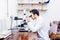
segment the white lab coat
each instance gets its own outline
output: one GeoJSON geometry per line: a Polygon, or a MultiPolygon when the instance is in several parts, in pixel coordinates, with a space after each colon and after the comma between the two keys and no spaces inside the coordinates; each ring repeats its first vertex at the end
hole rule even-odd
{"type": "Polygon", "coordinates": [[[41,16],[39,17],[35,20],[30,21],[28,24],[30,30],[32,30],[32,32],[38,32],[39,36],[40,36],[45,40],[51,40],[49,38],[48,31],[49,31],[47,26],[44,25],[44,20],[41,16]]]}

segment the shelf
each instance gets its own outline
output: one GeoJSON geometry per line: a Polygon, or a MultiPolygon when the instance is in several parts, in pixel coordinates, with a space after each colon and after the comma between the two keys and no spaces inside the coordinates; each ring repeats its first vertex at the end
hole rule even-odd
{"type": "Polygon", "coordinates": [[[18,5],[45,5],[47,4],[41,3],[18,3],[18,5]]]}
{"type": "MultiPolygon", "coordinates": [[[[38,9],[38,11],[47,11],[47,9],[38,9]]],[[[18,9],[18,13],[20,11],[24,11],[24,9],[18,9]]],[[[32,9],[26,9],[26,11],[30,11],[32,9]]]]}

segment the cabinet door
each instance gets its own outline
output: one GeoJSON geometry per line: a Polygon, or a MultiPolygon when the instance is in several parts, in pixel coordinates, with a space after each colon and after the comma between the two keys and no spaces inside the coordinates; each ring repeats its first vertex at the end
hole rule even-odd
{"type": "Polygon", "coordinates": [[[17,40],[37,40],[37,33],[29,32],[20,32],[17,38],[17,40]]]}
{"type": "Polygon", "coordinates": [[[28,40],[28,32],[20,32],[18,35],[17,40],[28,40]]]}

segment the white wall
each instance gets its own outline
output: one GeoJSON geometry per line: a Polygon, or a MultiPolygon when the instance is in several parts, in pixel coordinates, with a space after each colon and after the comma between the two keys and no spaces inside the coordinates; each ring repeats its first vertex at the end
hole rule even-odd
{"type": "Polygon", "coordinates": [[[5,18],[6,18],[7,14],[7,0],[0,0],[0,32],[1,32],[3,31],[3,27],[1,25],[2,25],[2,21],[1,20],[5,18]]]}
{"type": "Polygon", "coordinates": [[[7,0],[0,0],[0,19],[2,19],[8,15],[6,15],[7,13],[7,0]]]}
{"type": "MultiPolygon", "coordinates": [[[[17,11],[16,12],[17,6],[16,8],[17,4],[16,6],[17,2],[17,0],[8,0],[8,16],[7,13],[7,0],[0,0],[0,33],[4,31],[9,29],[11,27],[11,23],[10,25],[11,21],[10,16],[14,16],[13,17],[16,15],[17,11]]],[[[14,24],[15,24],[15,23],[14,22],[14,24]]]]}
{"type": "Polygon", "coordinates": [[[60,4],[60,0],[56,1],[58,0],[51,0],[49,4],[48,3],[49,7],[48,5],[48,10],[45,15],[46,21],[46,22],[56,20],[58,20],[59,22],[60,18],[60,10],[59,6],[60,8],[59,2],[60,4]]]}
{"type": "MultiPolygon", "coordinates": [[[[48,9],[49,10],[45,12],[41,12],[41,15],[45,18],[45,22],[48,23],[51,21],[56,20],[60,20],[60,7],[59,3],[60,5],[60,0],[51,0],[49,4],[47,5],[48,9]]],[[[9,8],[8,6],[9,10],[8,8],[9,16],[14,16],[12,17],[16,16],[17,12],[16,8],[17,10],[17,0],[8,0],[10,2],[8,4],[9,8]]],[[[1,0],[0,1],[0,20],[6,18],[7,18],[7,0],[1,0]]],[[[0,30],[1,32],[2,28],[0,25],[0,30]]],[[[15,24],[15,23],[16,22],[12,23],[15,24]]],[[[14,25],[13,24],[13,26],[14,26],[14,25]]]]}
{"type": "Polygon", "coordinates": [[[17,0],[8,0],[8,8],[9,16],[15,16],[17,12],[17,0]]]}
{"type": "Polygon", "coordinates": [[[50,2],[47,7],[48,7],[48,11],[42,14],[41,12],[42,16],[46,19],[44,19],[47,26],[48,26],[50,22],[55,21],[55,20],[60,21],[60,10],[59,6],[60,8],[59,2],[60,4],[60,0],[50,0],[50,2]]]}

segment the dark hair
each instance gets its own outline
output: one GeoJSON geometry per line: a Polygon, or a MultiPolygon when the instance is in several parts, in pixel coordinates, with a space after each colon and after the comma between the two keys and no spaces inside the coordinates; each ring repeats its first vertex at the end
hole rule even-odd
{"type": "Polygon", "coordinates": [[[39,17],[39,11],[36,9],[32,9],[30,12],[30,13],[37,14],[39,17]]]}
{"type": "Polygon", "coordinates": [[[58,29],[60,29],[60,20],[58,24],[58,29]]]}

